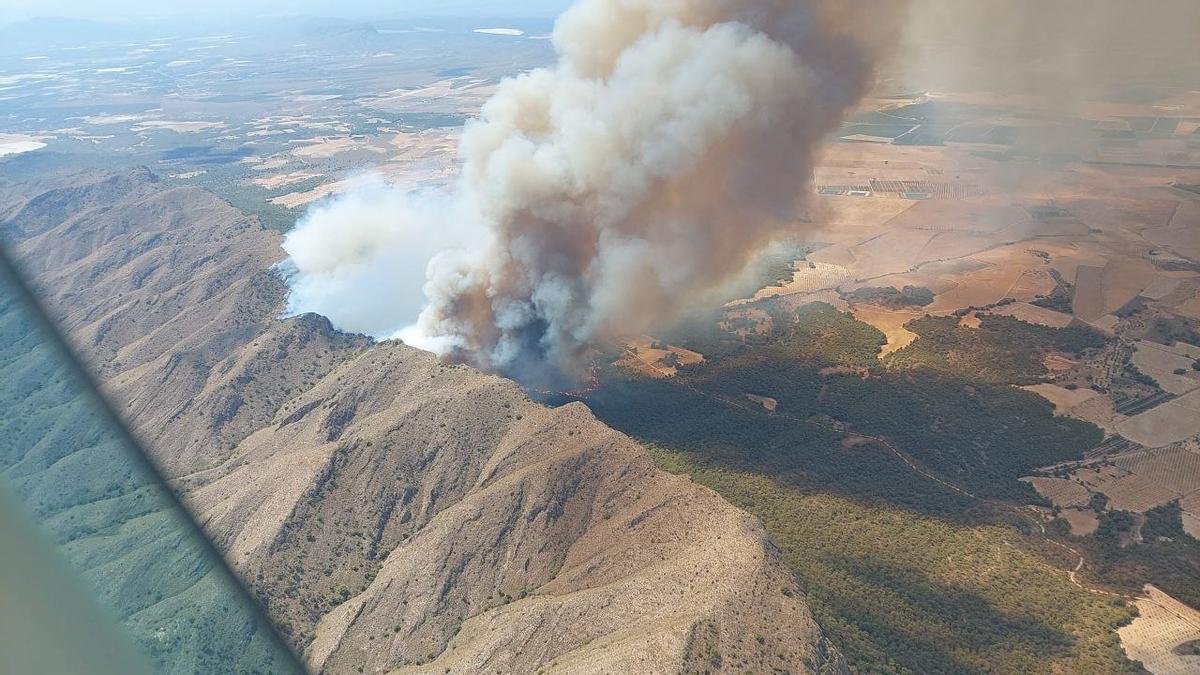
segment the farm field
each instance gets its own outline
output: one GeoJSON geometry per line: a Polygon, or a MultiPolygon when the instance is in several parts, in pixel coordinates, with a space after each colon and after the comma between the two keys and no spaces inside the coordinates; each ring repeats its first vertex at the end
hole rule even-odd
{"type": "Polygon", "coordinates": [[[851,311],[856,319],[880,330],[886,336],[887,342],[880,350],[880,358],[885,356],[908,346],[917,339],[917,335],[904,327],[907,323],[921,316],[919,312],[907,310],[896,310],[865,304],[856,304],[851,311]]]}
{"type": "Polygon", "coordinates": [[[797,261],[794,265],[792,279],[783,285],[766,287],[756,292],[754,299],[761,299],[784,295],[790,295],[800,293],[809,293],[817,291],[836,288],[840,283],[848,279],[850,275],[847,269],[839,265],[825,263],[802,261],[797,261]]]}
{"type": "Polygon", "coordinates": [[[695,364],[704,362],[704,355],[685,349],[665,344],[649,336],[642,336],[625,344],[626,354],[617,364],[653,378],[663,378],[676,376],[678,366],[695,364]]]}
{"type": "Polygon", "coordinates": [[[1200,539],[1200,490],[1193,491],[1182,499],[1180,503],[1182,511],[1182,520],[1185,531],[1193,537],[1200,539]]]}
{"type": "Polygon", "coordinates": [[[1052,403],[1059,414],[1066,414],[1101,394],[1091,389],[1076,389],[1072,390],[1049,383],[1042,384],[1030,385],[1022,387],[1026,390],[1041,395],[1052,403]]]}
{"type": "Polygon", "coordinates": [[[1009,316],[1027,322],[1055,328],[1065,328],[1075,320],[1072,316],[1046,308],[1033,305],[1026,302],[1016,302],[990,310],[989,313],[998,315],[1009,316]]]}
{"type": "Polygon", "coordinates": [[[1126,438],[1147,447],[1160,447],[1200,435],[1200,390],[1196,390],[1176,399],[1168,401],[1119,423],[1117,427],[1120,434],[1126,438]]]}
{"type": "Polygon", "coordinates": [[[1136,343],[1132,363],[1144,374],[1154,379],[1163,390],[1176,395],[1183,395],[1200,387],[1200,370],[1192,369],[1192,364],[1196,362],[1194,354],[1200,351],[1182,344],[1176,347],[1169,347],[1144,340],[1136,343]]]}
{"type": "Polygon", "coordinates": [[[1022,479],[1032,485],[1040,494],[1049,499],[1057,506],[1065,508],[1086,506],[1090,502],[1091,492],[1078,481],[1058,478],[1036,477],[1022,479]]]}
{"type": "Polygon", "coordinates": [[[1135,601],[1140,616],[1129,625],[1119,629],[1122,646],[1131,659],[1140,660],[1154,675],[1189,675],[1200,671],[1200,651],[1193,648],[1200,643],[1200,612],[1181,603],[1152,585],[1146,585],[1144,596],[1135,601]]]}
{"type": "MultiPolygon", "coordinates": [[[[1171,190],[1174,182],[1200,183],[1200,164],[1191,168],[1030,161],[1018,152],[994,161],[999,135],[978,131],[989,142],[901,145],[867,121],[842,136],[871,142],[837,143],[826,149],[817,168],[809,236],[815,250],[795,262],[793,277],[724,307],[711,332],[673,335],[671,342],[707,355],[705,362],[651,388],[637,380],[600,378],[599,389],[584,399],[608,423],[667,449],[693,476],[749,505],[778,537],[788,541],[796,526],[782,512],[776,488],[897,505],[914,512],[977,522],[956,499],[997,490],[998,500],[1027,509],[1013,531],[1043,528],[1051,543],[1032,547],[1083,589],[1123,605],[1147,582],[1185,603],[1200,605],[1200,491],[1200,372],[1192,346],[1200,337],[1200,268],[1195,233],[1200,226],[1200,200],[1171,190]],[[979,458],[1009,457],[1015,448],[978,435],[946,441],[975,409],[975,398],[991,391],[1017,392],[1064,429],[1086,428],[1089,440],[1072,455],[1051,457],[1046,442],[1017,441],[1040,461],[1012,474],[978,467],[979,458]],[[813,451],[781,429],[792,424],[844,435],[825,442],[844,454],[801,461],[813,451]],[[942,408],[923,409],[908,398],[914,389],[928,389],[934,376],[950,378],[942,408]],[[930,293],[930,301],[903,305],[909,288],[930,293]],[[899,454],[902,479],[888,462],[887,443],[899,454]],[[729,407],[705,407],[694,398],[702,392],[729,407]],[[914,496],[925,488],[947,490],[956,497],[914,496]],[[832,462],[862,463],[831,478],[832,462]],[[751,474],[777,477],[775,488],[755,482],[751,474]],[[703,422],[682,412],[693,407],[705,409],[703,422]]],[[[1033,412],[1014,414],[1015,406],[993,417],[1009,437],[1026,435],[1033,412]]],[[[1163,655],[1142,644],[1126,639],[1128,653],[1163,655]]]]}
{"type": "Polygon", "coordinates": [[[1103,454],[1076,465],[1067,478],[1049,477],[1024,478],[1043,496],[1062,508],[1083,506],[1090,503],[1093,494],[1105,494],[1109,508],[1136,513],[1143,513],[1172,502],[1188,503],[1189,507],[1200,489],[1200,454],[1194,441],[1152,449],[1136,446],[1114,454],[1103,454]]]}

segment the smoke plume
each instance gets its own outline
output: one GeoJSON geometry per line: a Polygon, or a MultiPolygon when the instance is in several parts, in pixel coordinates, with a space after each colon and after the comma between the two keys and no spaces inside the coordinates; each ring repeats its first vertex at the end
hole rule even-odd
{"type": "Polygon", "coordinates": [[[460,148],[462,175],[452,191],[419,195],[381,186],[331,202],[313,212],[288,238],[294,311],[319,311],[344,328],[408,341],[532,383],[578,376],[588,348],[596,342],[643,332],[737,275],[761,249],[797,228],[799,209],[810,188],[814,150],[869,85],[868,53],[837,28],[838,16],[810,0],[581,0],[558,20],[553,37],[558,64],[504,81],[464,133],[460,148]]]}

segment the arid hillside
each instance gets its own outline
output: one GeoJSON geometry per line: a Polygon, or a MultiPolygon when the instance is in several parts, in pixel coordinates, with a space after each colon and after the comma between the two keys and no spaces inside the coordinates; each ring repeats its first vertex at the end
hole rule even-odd
{"type": "Polygon", "coordinates": [[[655,469],[641,447],[603,425],[580,403],[553,410],[532,402],[510,381],[444,363],[413,348],[338,333],[317,316],[280,319],[285,288],[271,268],[282,256],[278,236],[206,191],[161,184],[149,171],[119,175],[87,175],[0,187],[0,226],[79,350],[92,362],[140,438],[230,561],[313,668],[329,672],[650,672],[845,669],[811,617],[800,591],[756,522],[704,487],[655,469]]]}

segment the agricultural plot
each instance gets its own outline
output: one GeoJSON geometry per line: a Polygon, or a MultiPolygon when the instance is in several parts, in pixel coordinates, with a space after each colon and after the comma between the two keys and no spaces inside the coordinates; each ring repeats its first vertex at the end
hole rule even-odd
{"type": "Polygon", "coordinates": [[[1162,276],[1160,276],[1142,291],[1141,295],[1146,298],[1154,300],[1162,300],[1174,292],[1182,283],[1182,279],[1162,276]]]}
{"type": "Polygon", "coordinates": [[[1168,298],[1164,298],[1164,304],[1178,315],[1190,318],[1200,319],[1200,283],[1192,278],[1181,283],[1180,288],[1168,298]]]}
{"type": "Polygon", "coordinates": [[[1189,648],[1200,639],[1200,612],[1176,600],[1152,585],[1146,585],[1145,596],[1137,599],[1136,603],[1140,616],[1127,626],[1118,629],[1122,646],[1130,659],[1141,661],[1149,671],[1157,675],[1189,675],[1200,672],[1200,655],[1189,648]]]}
{"type": "Polygon", "coordinates": [[[1099,520],[1093,510],[1089,509],[1069,508],[1071,509],[1062,509],[1061,516],[1068,524],[1072,535],[1077,536],[1085,536],[1093,534],[1099,529],[1099,520]]]}
{"type": "Polygon", "coordinates": [[[1157,273],[1153,265],[1141,259],[1121,257],[1112,259],[1103,267],[1084,266],[1078,269],[1076,280],[1076,292],[1074,306],[1075,316],[1090,322],[1117,311],[1130,302],[1156,281],[1157,273]]]}
{"type": "Polygon", "coordinates": [[[384,154],[385,150],[360,140],[353,139],[349,137],[319,137],[296,147],[292,152],[295,157],[310,159],[314,158],[321,159],[327,159],[339,154],[359,150],[364,150],[384,154]]]}
{"type": "Polygon", "coordinates": [[[1115,466],[1146,479],[1155,484],[1175,493],[1177,497],[1190,493],[1200,488],[1200,453],[1188,449],[1185,444],[1176,444],[1164,448],[1148,450],[1123,455],[1112,460],[1115,466]]]}
{"type": "Polygon", "coordinates": [[[851,310],[855,318],[876,328],[883,332],[887,339],[887,343],[881,348],[880,358],[906,347],[918,338],[917,334],[906,329],[904,325],[910,321],[921,316],[923,312],[907,310],[895,310],[868,304],[855,304],[851,310]]]}
{"type": "MultiPolygon", "coordinates": [[[[720,325],[721,330],[743,338],[752,335],[765,335],[770,334],[774,327],[774,319],[769,313],[757,306],[740,306],[736,305],[727,307],[720,325]]],[[[746,303],[749,301],[734,301],[738,303],[746,303]]]]}
{"type": "MultiPolygon", "coordinates": [[[[818,187],[818,194],[829,196],[842,196],[857,192],[922,201],[932,199],[940,199],[964,201],[984,196],[984,188],[972,183],[932,181],[923,179],[911,180],[892,178],[870,178],[864,183],[822,185],[818,187]]],[[[863,142],[887,142],[892,139],[871,136],[863,134],[856,136],[845,136],[840,140],[863,142]]]]}
{"type": "MultiPolygon", "coordinates": [[[[1059,282],[1049,269],[1033,268],[1026,271],[1009,291],[1009,297],[1022,302],[1027,302],[1049,296],[1055,292],[1060,286],[1059,282]]],[[[1030,250],[1031,254],[1038,255],[1037,251],[1030,250]]]]}
{"type": "Polygon", "coordinates": [[[978,199],[964,202],[929,201],[920,203],[889,224],[894,228],[928,231],[960,231],[981,234],[997,234],[1010,231],[1032,221],[1025,210],[998,199],[978,199]]]}
{"type": "Polygon", "coordinates": [[[249,181],[250,184],[270,190],[272,190],[304,182],[315,178],[319,178],[321,174],[303,171],[298,171],[282,174],[277,174],[254,178],[249,181]]]}
{"type": "Polygon", "coordinates": [[[780,286],[769,286],[758,291],[754,296],[755,300],[799,293],[807,293],[834,288],[851,276],[850,271],[839,265],[825,263],[805,261],[798,261],[794,263],[792,280],[780,286]]]}
{"type": "Polygon", "coordinates": [[[857,284],[843,286],[843,290],[854,290],[859,287],[889,287],[902,288],[906,286],[914,286],[928,288],[937,295],[945,293],[957,287],[964,277],[987,268],[986,264],[969,257],[950,261],[924,263],[915,271],[882,276],[857,284]]]}
{"type": "Polygon", "coordinates": [[[1094,321],[1109,312],[1104,310],[1104,268],[1087,265],[1075,271],[1075,300],[1072,309],[1077,316],[1089,322],[1094,321]]]}
{"type": "Polygon", "coordinates": [[[665,344],[648,336],[641,336],[626,344],[626,355],[617,362],[618,365],[655,379],[669,378],[677,374],[679,366],[696,364],[704,361],[703,355],[686,349],[665,344]]]}
{"type": "Polygon", "coordinates": [[[1090,460],[1095,459],[1108,457],[1109,458],[1141,450],[1141,446],[1131,442],[1117,435],[1112,435],[1099,445],[1085,453],[1086,458],[1090,460]]]}
{"type": "Polygon", "coordinates": [[[1017,302],[992,309],[987,313],[1012,317],[1025,322],[1037,324],[1055,328],[1064,328],[1070,325],[1074,319],[1071,315],[1023,302],[1017,302]]]}
{"type": "Polygon", "coordinates": [[[1115,509],[1140,513],[1149,510],[1178,498],[1178,493],[1159,484],[1151,479],[1111,465],[1100,465],[1079,470],[1073,476],[1091,491],[1104,493],[1108,498],[1110,506],[1115,509]]]}
{"type": "Polygon", "coordinates": [[[1126,438],[1147,447],[1160,447],[1185,440],[1190,437],[1200,434],[1200,390],[1195,390],[1176,399],[1168,401],[1119,423],[1117,427],[1120,434],[1126,438]]]}
{"type": "Polygon", "coordinates": [[[1112,399],[1108,396],[1096,396],[1072,408],[1068,416],[1095,424],[1109,434],[1116,434],[1116,425],[1124,418],[1115,412],[1112,399]]]}
{"type": "Polygon", "coordinates": [[[1043,360],[1043,364],[1050,376],[1054,378],[1060,377],[1074,370],[1080,365],[1079,361],[1064,353],[1051,352],[1044,355],[1043,360]]]}
{"type": "Polygon", "coordinates": [[[1191,368],[1196,359],[1189,355],[1186,345],[1182,348],[1174,348],[1143,340],[1137,343],[1132,358],[1132,362],[1140,372],[1154,379],[1163,390],[1176,395],[1182,395],[1200,387],[1200,371],[1191,368]]]}
{"type": "Polygon", "coordinates": [[[1158,246],[1169,249],[1174,253],[1195,260],[1200,259],[1200,237],[1196,236],[1194,226],[1195,220],[1200,210],[1200,202],[1184,202],[1172,220],[1170,226],[1146,231],[1144,236],[1158,246]]]}
{"type": "Polygon", "coordinates": [[[1008,296],[1009,290],[1024,273],[1029,263],[1026,260],[992,265],[959,279],[956,287],[938,296],[929,308],[931,313],[947,313],[970,307],[982,307],[998,303],[1008,296]]]}
{"type": "Polygon", "coordinates": [[[1183,527],[1188,534],[1195,538],[1200,539],[1200,488],[1181,499],[1180,505],[1183,511],[1182,513],[1183,527]]]}
{"type": "Polygon", "coordinates": [[[1069,413],[1079,406],[1101,395],[1097,392],[1088,388],[1078,388],[1073,390],[1053,384],[1044,383],[1040,384],[1030,385],[1021,388],[1037,394],[1048,400],[1055,406],[1056,414],[1064,415],[1069,413]]]}
{"type": "Polygon", "coordinates": [[[350,189],[349,181],[336,181],[307,190],[289,193],[278,197],[269,198],[269,203],[289,209],[294,209],[303,207],[328,197],[344,193],[350,189]]]}
{"type": "Polygon", "coordinates": [[[1116,328],[1120,322],[1120,318],[1112,314],[1106,314],[1095,320],[1087,322],[1093,327],[1111,336],[1115,334],[1116,328]]]}
{"type": "Polygon", "coordinates": [[[918,259],[922,265],[932,262],[958,260],[970,256],[983,256],[986,251],[1004,245],[1008,238],[1004,231],[998,232],[958,231],[938,231],[921,251],[918,259]]]}
{"type": "Polygon", "coordinates": [[[1175,398],[1174,394],[1160,390],[1149,393],[1139,391],[1127,392],[1119,391],[1113,395],[1114,405],[1114,410],[1118,413],[1127,417],[1139,415],[1159,405],[1175,398]]]}
{"type": "MultiPolygon", "coordinates": [[[[1089,453],[1088,463],[1073,472],[1069,478],[1051,477],[1022,478],[1059,508],[1081,508],[1089,503],[1091,493],[1104,493],[1111,509],[1142,513],[1178,500],[1184,512],[1183,521],[1189,533],[1195,531],[1200,501],[1200,454],[1195,439],[1162,448],[1151,449],[1141,448],[1115,437],[1105,442],[1096,453],[1089,453]]],[[[1072,529],[1083,525],[1081,517],[1076,515],[1072,529]]],[[[1043,471],[1054,471],[1054,466],[1043,471]]]]}
{"type": "Polygon", "coordinates": [[[888,124],[850,124],[842,127],[840,139],[845,140],[856,140],[854,136],[862,136],[880,139],[884,142],[888,142],[913,130],[914,124],[901,122],[888,124]]]}
{"type": "MultiPolygon", "coordinates": [[[[819,240],[836,246],[851,247],[883,232],[887,223],[918,203],[900,199],[822,199],[813,201],[811,205],[814,228],[819,232],[819,240]]],[[[810,259],[820,260],[824,259],[810,256],[810,259]]],[[[827,262],[839,262],[835,260],[823,260],[827,262]]],[[[824,253],[824,249],[815,253],[824,253]]]]}
{"type": "Polygon", "coordinates": [[[1091,493],[1087,488],[1075,480],[1049,477],[1033,477],[1020,479],[1027,482],[1040,494],[1051,501],[1060,508],[1083,507],[1089,504],[1091,493]]]}
{"type": "Polygon", "coordinates": [[[838,291],[830,289],[808,293],[800,293],[778,296],[770,300],[776,310],[784,312],[794,312],[807,305],[818,303],[827,304],[839,311],[849,311],[849,304],[843,299],[838,291]]]}
{"type": "Polygon", "coordinates": [[[1060,274],[1068,282],[1077,283],[1076,277],[1080,266],[1104,266],[1107,261],[1100,250],[1092,244],[1084,242],[1061,243],[1044,241],[1038,241],[1036,248],[1050,256],[1049,267],[1060,274]]]}
{"type": "Polygon", "coordinates": [[[495,87],[478,78],[465,76],[436,81],[425,86],[393,90],[378,96],[359,99],[359,103],[369,108],[383,112],[399,112],[422,111],[443,113],[448,112],[470,115],[477,114],[479,107],[495,92],[495,87]]]}
{"type": "Polygon", "coordinates": [[[859,279],[867,279],[888,274],[900,273],[912,269],[915,263],[921,260],[920,253],[933,237],[935,233],[898,230],[892,230],[852,248],[858,263],[853,270],[859,279]]]}

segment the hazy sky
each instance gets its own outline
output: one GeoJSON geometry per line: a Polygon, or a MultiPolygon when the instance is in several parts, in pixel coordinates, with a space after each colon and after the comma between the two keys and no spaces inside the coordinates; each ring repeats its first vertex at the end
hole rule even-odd
{"type": "Polygon", "coordinates": [[[204,0],[200,2],[163,2],[159,0],[0,0],[0,22],[47,16],[96,19],[133,20],[145,18],[159,18],[179,15],[244,13],[249,15],[272,14],[316,14],[345,17],[413,15],[469,16],[475,14],[490,17],[537,17],[554,16],[571,4],[571,0],[204,0]]]}

